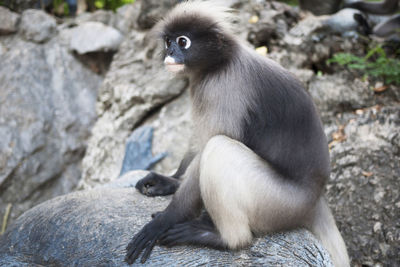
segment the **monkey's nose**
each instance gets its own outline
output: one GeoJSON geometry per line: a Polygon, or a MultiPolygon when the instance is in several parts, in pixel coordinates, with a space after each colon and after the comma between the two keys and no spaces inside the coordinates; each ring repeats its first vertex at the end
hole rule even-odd
{"type": "Polygon", "coordinates": [[[173,50],[168,50],[167,53],[167,55],[172,56],[173,54],[173,50]]]}

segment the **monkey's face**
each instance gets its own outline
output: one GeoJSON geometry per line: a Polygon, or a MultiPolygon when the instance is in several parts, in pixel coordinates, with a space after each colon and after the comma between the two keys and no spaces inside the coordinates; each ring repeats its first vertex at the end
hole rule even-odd
{"type": "Polygon", "coordinates": [[[167,69],[172,72],[177,73],[183,71],[185,67],[185,58],[189,52],[187,51],[191,46],[191,42],[190,38],[184,35],[180,35],[175,38],[172,36],[164,36],[165,48],[165,56],[164,63],[167,69]]]}
{"type": "Polygon", "coordinates": [[[215,22],[207,20],[201,17],[190,17],[178,18],[165,25],[162,31],[162,37],[164,44],[164,62],[168,70],[176,73],[184,71],[187,73],[191,73],[195,72],[204,74],[208,71],[215,71],[222,63],[226,62],[231,50],[230,40],[221,30],[215,22]]]}

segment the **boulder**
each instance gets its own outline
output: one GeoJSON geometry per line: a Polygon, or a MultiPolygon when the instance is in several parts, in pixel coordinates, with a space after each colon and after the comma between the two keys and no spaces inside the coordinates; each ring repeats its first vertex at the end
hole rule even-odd
{"type": "Polygon", "coordinates": [[[349,114],[343,124],[337,126],[337,132],[342,136],[341,140],[334,140],[331,144],[331,153],[332,169],[331,178],[327,187],[327,198],[337,221],[338,227],[342,233],[350,254],[353,259],[353,264],[369,266],[375,265],[388,266],[397,266],[399,262],[400,240],[400,230],[399,226],[400,216],[400,130],[400,105],[381,108],[377,107],[360,110],[355,114],[349,114]]]}
{"type": "Polygon", "coordinates": [[[143,124],[152,126],[154,128],[153,147],[153,153],[156,154],[167,153],[166,157],[154,167],[154,170],[160,173],[167,174],[172,174],[177,168],[185,153],[188,148],[189,142],[192,132],[191,109],[191,103],[189,90],[186,90],[181,97],[178,98],[163,106],[161,110],[146,120],[143,124]]]}
{"type": "Polygon", "coordinates": [[[55,35],[57,26],[55,18],[49,15],[42,10],[28,9],[23,12],[21,17],[20,30],[21,34],[26,40],[38,43],[42,43],[47,41],[55,35]]]}
{"type": "MultiPolygon", "coordinates": [[[[170,197],[161,197],[151,198],[140,195],[134,188],[112,188],[103,187],[95,189],[72,193],[43,203],[23,214],[0,239],[0,266],[30,266],[34,265],[53,266],[129,266],[123,261],[125,254],[125,248],[134,234],[138,232],[144,224],[151,220],[151,214],[164,209],[169,201],[170,197]]],[[[290,232],[272,234],[265,237],[257,238],[250,248],[237,251],[220,251],[207,248],[188,246],[182,246],[169,248],[156,246],[153,251],[145,266],[198,266],[203,265],[268,266],[301,266],[305,264],[311,266],[333,266],[327,252],[307,230],[295,230],[290,232]]]]}
{"type": "Polygon", "coordinates": [[[351,111],[365,107],[372,106],[374,103],[374,93],[370,88],[368,82],[364,82],[359,79],[355,79],[354,81],[349,81],[348,77],[343,73],[338,73],[333,75],[329,75],[315,76],[309,85],[308,89],[324,120],[325,120],[334,114],[341,112],[351,111]]]}
{"type": "Polygon", "coordinates": [[[310,11],[311,12],[316,15],[321,15],[332,14],[338,11],[340,6],[342,2],[342,0],[326,0],[322,2],[318,0],[299,0],[300,7],[304,10],[310,11]]]}
{"type": "Polygon", "coordinates": [[[62,33],[65,38],[69,39],[69,45],[71,50],[76,52],[79,54],[83,54],[97,52],[103,52],[116,51],[121,43],[123,39],[123,35],[117,30],[112,27],[107,26],[100,22],[84,22],[76,27],[64,29],[62,33]]]}
{"type": "Polygon", "coordinates": [[[2,3],[5,7],[7,7],[16,12],[21,12],[27,9],[35,8],[38,7],[38,1],[36,0],[3,0],[2,3]]]}
{"type": "Polygon", "coordinates": [[[140,7],[140,14],[137,20],[137,24],[141,30],[149,29],[155,25],[157,21],[161,19],[167,12],[170,9],[180,1],[178,0],[165,0],[161,1],[155,0],[141,0],[140,7]]]}
{"type": "Polygon", "coordinates": [[[97,107],[98,119],[94,126],[85,157],[83,161],[83,171],[80,188],[86,188],[115,179],[120,171],[124,154],[124,149],[126,140],[134,128],[138,126],[156,109],[180,95],[187,86],[187,80],[180,78],[174,78],[163,69],[163,65],[159,57],[160,49],[156,44],[154,38],[151,34],[136,31],[132,31],[126,38],[115,55],[111,66],[99,91],[97,107]]]}
{"type": "Polygon", "coordinates": [[[18,25],[20,17],[20,15],[11,11],[8,9],[1,6],[0,7],[0,35],[4,35],[16,32],[18,29],[18,25]]]}
{"type": "Polygon", "coordinates": [[[102,78],[87,69],[69,53],[67,48],[61,45],[53,39],[44,44],[38,44],[21,40],[15,36],[1,40],[6,51],[2,56],[0,68],[0,213],[4,214],[5,207],[8,203],[12,203],[11,221],[27,209],[50,198],[67,193],[74,189],[80,177],[80,162],[83,156],[91,127],[96,119],[95,108],[97,90],[102,78]]]}

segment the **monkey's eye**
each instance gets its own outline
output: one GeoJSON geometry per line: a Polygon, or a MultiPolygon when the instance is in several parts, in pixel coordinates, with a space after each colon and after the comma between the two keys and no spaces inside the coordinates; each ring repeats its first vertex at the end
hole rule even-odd
{"type": "Polygon", "coordinates": [[[177,37],[176,41],[180,47],[185,48],[183,49],[187,49],[191,46],[191,42],[189,38],[185,36],[180,36],[178,37],[177,37]]]}
{"type": "Polygon", "coordinates": [[[165,44],[166,48],[169,48],[171,44],[171,40],[167,37],[165,39],[165,44]]]}

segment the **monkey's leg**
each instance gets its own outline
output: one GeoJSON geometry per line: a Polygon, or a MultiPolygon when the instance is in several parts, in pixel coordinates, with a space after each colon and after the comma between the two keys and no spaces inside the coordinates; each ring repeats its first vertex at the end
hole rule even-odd
{"type": "Polygon", "coordinates": [[[379,37],[387,37],[391,35],[392,34],[398,33],[400,28],[400,15],[398,14],[391,17],[387,20],[383,22],[380,23],[373,28],[373,34],[379,37]]]}
{"type": "Polygon", "coordinates": [[[254,233],[263,234],[302,225],[303,217],[315,203],[319,195],[313,193],[306,187],[292,183],[275,172],[267,163],[251,150],[241,143],[224,136],[214,136],[207,144],[201,156],[200,169],[200,187],[202,200],[216,227],[217,231],[194,226],[190,221],[173,227],[163,236],[161,243],[166,245],[179,244],[195,244],[234,249],[240,248],[250,244],[254,233]]]}
{"type": "Polygon", "coordinates": [[[178,179],[183,175],[196,154],[189,151],[185,155],[178,168],[175,174],[170,177],[166,176],[153,172],[150,173],[146,176],[137,182],[135,188],[141,193],[148,196],[160,196],[174,194],[178,188],[180,183],[178,179]]]}
{"type": "Polygon", "coordinates": [[[312,192],[311,187],[293,182],[277,173],[270,165],[242,143],[224,136],[214,136],[207,144],[202,154],[200,168],[200,183],[201,195],[206,209],[209,213],[219,232],[223,241],[232,249],[243,247],[249,245],[252,239],[252,234],[262,234],[300,226],[304,220],[304,216],[315,203],[319,196],[319,192],[312,192]]]}
{"type": "Polygon", "coordinates": [[[178,224],[175,225],[166,232],[159,240],[159,244],[164,245],[169,247],[179,245],[197,245],[211,247],[217,249],[227,249],[227,245],[223,242],[208,213],[204,211],[201,216],[193,220],[178,224]]]}

